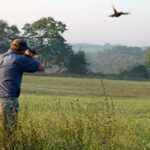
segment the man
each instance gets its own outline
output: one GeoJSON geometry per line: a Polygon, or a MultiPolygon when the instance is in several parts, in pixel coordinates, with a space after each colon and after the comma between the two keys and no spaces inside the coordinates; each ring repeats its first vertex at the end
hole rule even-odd
{"type": "Polygon", "coordinates": [[[18,106],[18,98],[20,94],[20,89],[22,78],[23,73],[26,72],[30,72],[30,73],[38,71],[43,71],[44,69],[41,63],[35,60],[34,59],[33,55],[29,50],[29,48],[24,40],[19,39],[15,39],[12,43],[11,42],[10,49],[0,57],[0,115],[1,117],[0,124],[2,124],[5,130],[10,134],[12,134],[12,130],[16,127],[17,123],[18,106]]]}

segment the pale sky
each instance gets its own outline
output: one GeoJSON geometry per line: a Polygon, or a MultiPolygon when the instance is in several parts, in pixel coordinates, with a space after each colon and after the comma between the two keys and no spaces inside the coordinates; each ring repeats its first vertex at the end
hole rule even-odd
{"type": "Polygon", "coordinates": [[[150,0],[0,0],[0,19],[7,21],[9,25],[15,24],[21,29],[25,23],[31,23],[43,17],[53,17],[56,21],[61,21],[67,25],[68,32],[67,30],[64,35],[68,43],[85,43],[98,44],[102,45],[108,42],[111,44],[121,44],[131,46],[150,46],[150,0]],[[119,18],[111,18],[107,16],[113,13],[112,6],[113,3],[115,7],[119,11],[131,12],[131,14],[126,16],[122,16],[119,18]]]}

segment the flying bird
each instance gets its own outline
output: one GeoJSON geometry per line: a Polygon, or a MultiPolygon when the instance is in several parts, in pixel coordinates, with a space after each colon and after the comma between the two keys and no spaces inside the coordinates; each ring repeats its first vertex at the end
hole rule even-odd
{"type": "Polygon", "coordinates": [[[131,13],[129,12],[117,12],[117,11],[113,5],[113,8],[114,14],[113,14],[108,17],[120,17],[122,15],[127,15],[131,13]]]}

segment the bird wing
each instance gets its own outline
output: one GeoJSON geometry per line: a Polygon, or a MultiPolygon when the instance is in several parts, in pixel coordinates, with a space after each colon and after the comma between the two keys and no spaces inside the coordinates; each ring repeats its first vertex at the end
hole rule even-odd
{"type": "Polygon", "coordinates": [[[120,14],[127,15],[131,14],[129,13],[131,12],[120,12],[120,14]]]}
{"type": "Polygon", "coordinates": [[[112,5],[114,13],[115,14],[117,14],[118,13],[114,6],[112,5]]]}

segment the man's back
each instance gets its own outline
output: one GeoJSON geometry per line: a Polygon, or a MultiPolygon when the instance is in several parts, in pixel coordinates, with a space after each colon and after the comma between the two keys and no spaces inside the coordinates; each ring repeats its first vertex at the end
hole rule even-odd
{"type": "Polygon", "coordinates": [[[0,57],[0,97],[5,97],[9,96],[14,97],[19,97],[20,93],[20,88],[22,77],[23,72],[34,72],[38,70],[39,64],[36,60],[34,60],[30,59],[23,55],[20,55],[15,52],[11,50],[10,50],[4,54],[0,57]]]}

